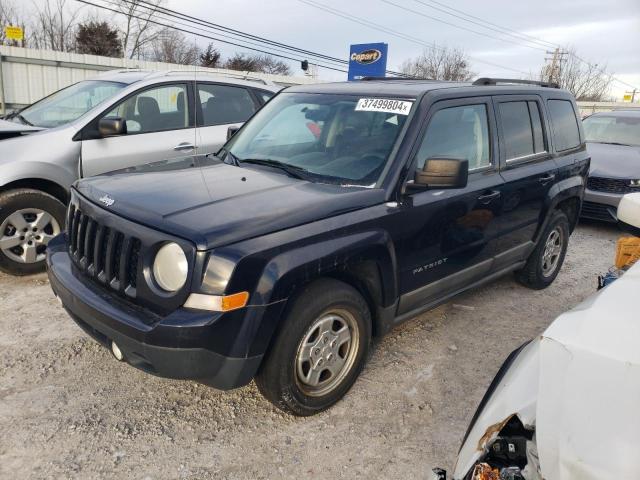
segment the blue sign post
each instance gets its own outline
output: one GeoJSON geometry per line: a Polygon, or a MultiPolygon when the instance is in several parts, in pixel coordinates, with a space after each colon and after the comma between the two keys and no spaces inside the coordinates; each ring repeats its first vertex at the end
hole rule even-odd
{"type": "Polygon", "coordinates": [[[364,77],[384,77],[386,70],[388,45],[385,43],[372,43],[370,44],[361,44],[351,45],[350,50],[349,60],[348,81],[361,80],[364,77]]]}

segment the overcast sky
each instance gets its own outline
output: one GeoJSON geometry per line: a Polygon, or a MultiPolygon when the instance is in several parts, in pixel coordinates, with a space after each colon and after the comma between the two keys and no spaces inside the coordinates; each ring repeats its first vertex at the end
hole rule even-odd
{"type": "MultiPolygon", "coordinates": [[[[424,47],[418,41],[462,48],[471,58],[473,71],[483,76],[517,77],[523,75],[491,64],[499,65],[523,72],[537,72],[544,62],[545,52],[521,44],[515,39],[464,21],[427,6],[436,4],[426,0],[305,0],[347,13],[351,18],[364,19],[387,28],[387,32],[353,22],[306,4],[301,0],[167,0],[170,8],[226,26],[299,47],[347,59],[350,43],[386,42],[390,46],[387,68],[396,70],[405,59],[417,56],[424,47]],[[423,15],[435,17],[445,21],[504,39],[493,39],[427,18],[423,15]],[[417,40],[406,40],[389,32],[400,32],[417,40]],[[413,11],[402,10],[392,3],[413,11]]],[[[606,64],[616,77],[640,88],[640,0],[548,0],[522,1],[504,0],[485,2],[474,0],[441,0],[441,3],[501,26],[557,44],[574,46],[581,57],[593,63],[606,64]]],[[[321,78],[343,80],[347,75],[320,69],[321,78]]],[[[614,82],[613,94],[619,96],[630,87],[614,82]]],[[[220,48],[226,55],[241,49],[220,44],[220,48]]]]}

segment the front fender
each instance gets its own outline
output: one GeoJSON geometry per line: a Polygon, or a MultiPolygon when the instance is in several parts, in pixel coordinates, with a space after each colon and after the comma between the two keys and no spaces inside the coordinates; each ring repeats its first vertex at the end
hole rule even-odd
{"type": "Polygon", "coordinates": [[[382,308],[392,305],[397,297],[396,260],[391,236],[385,231],[377,229],[328,238],[320,242],[302,244],[278,253],[267,261],[262,269],[250,302],[255,305],[279,305],[283,308],[269,308],[259,325],[251,350],[251,354],[264,353],[280,322],[287,301],[296,289],[317,278],[343,272],[348,272],[350,268],[367,262],[377,267],[380,281],[379,303],[382,308]]]}
{"type": "Polygon", "coordinates": [[[76,174],[65,166],[61,166],[53,163],[40,162],[36,161],[16,161],[3,164],[0,170],[0,188],[17,181],[28,179],[34,179],[50,181],[62,187],[68,192],[70,187],[77,178],[76,174]]]}

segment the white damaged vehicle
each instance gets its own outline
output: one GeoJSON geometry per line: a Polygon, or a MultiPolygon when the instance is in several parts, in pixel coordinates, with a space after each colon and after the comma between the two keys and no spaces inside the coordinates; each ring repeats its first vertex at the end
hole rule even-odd
{"type": "MultiPolygon", "coordinates": [[[[632,267],[619,279],[572,310],[558,317],[542,335],[512,353],[501,368],[483,398],[464,438],[453,474],[453,479],[598,480],[606,479],[635,480],[640,478],[640,320],[637,297],[640,293],[640,261],[632,267]]],[[[624,196],[618,213],[622,227],[640,237],[640,192],[624,196]]],[[[440,470],[437,478],[445,478],[446,474],[440,470]]]]}

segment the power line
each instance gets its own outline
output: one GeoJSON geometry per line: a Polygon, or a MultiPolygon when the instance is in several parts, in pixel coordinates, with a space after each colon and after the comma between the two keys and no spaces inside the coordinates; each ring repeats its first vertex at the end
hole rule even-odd
{"type": "MultiPolygon", "coordinates": [[[[523,37],[522,39],[548,48],[561,49],[561,46],[552,42],[530,35],[518,32],[514,30],[488,21],[458,9],[454,8],[435,0],[412,0],[418,3],[469,22],[496,31],[504,31],[504,34],[517,38],[523,37]],[[477,20],[482,23],[475,22],[464,18],[460,16],[446,11],[443,8],[460,13],[462,15],[477,20]],[[482,24],[486,24],[497,28],[494,29],[482,24]],[[444,7],[439,8],[431,4],[435,4],[444,7]]],[[[595,68],[598,66],[590,62],[579,56],[573,52],[568,52],[568,54],[586,65],[590,68],[595,68]]],[[[609,75],[613,81],[632,88],[637,88],[637,87],[612,75],[609,75]]],[[[603,68],[599,71],[603,75],[607,75],[603,68]]]]}
{"type": "MultiPolygon", "coordinates": [[[[355,23],[369,27],[378,31],[382,31],[389,34],[417,44],[438,50],[444,50],[433,43],[429,43],[416,37],[411,36],[388,28],[382,25],[372,22],[325,5],[307,0],[296,0],[312,7],[335,15],[355,23]]],[[[482,63],[505,70],[525,75],[529,75],[528,73],[515,69],[469,56],[469,57],[477,62],[482,63]]]]}
{"type": "MultiPolygon", "coordinates": [[[[143,7],[155,13],[160,12],[169,17],[176,18],[200,25],[204,26],[209,29],[215,30],[215,34],[238,41],[248,42],[246,39],[254,40],[263,43],[269,44],[269,48],[278,48],[280,52],[284,49],[309,56],[319,58],[323,61],[327,61],[336,63],[347,66],[349,62],[347,60],[304,49],[287,44],[244,32],[221,25],[165,7],[159,6],[144,0],[139,0],[135,2],[132,0],[122,0],[126,3],[143,7]],[[219,33],[218,30],[244,38],[240,39],[219,33]]],[[[406,77],[411,77],[403,73],[390,70],[386,70],[387,74],[406,77]]],[[[196,28],[191,25],[190,28],[196,28]]],[[[250,44],[256,45],[254,42],[250,44]]],[[[317,63],[312,59],[313,63],[317,63]]]]}
{"type": "MultiPolygon", "coordinates": [[[[194,35],[247,49],[270,55],[298,62],[302,59],[275,53],[265,50],[236,43],[200,33],[195,32],[149,19],[134,15],[126,14],[134,18],[143,20],[153,24],[180,31],[186,33],[194,35]]],[[[75,0],[81,3],[89,5],[116,13],[125,15],[121,11],[93,3],[86,0],[75,0]]],[[[313,62],[320,67],[336,71],[347,73],[347,71],[337,68],[313,62]]]]}
{"type": "Polygon", "coordinates": [[[522,43],[518,43],[513,40],[506,39],[475,30],[435,17],[431,16],[419,11],[400,5],[389,0],[379,0],[384,3],[414,14],[460,29],[482,36],[509,43],[545,52],[546,49],[522,43]]]}
{"type": "Polygon", "coordinates": [[[435,0],[424,1],[422,0],[412,0],[418,3],[463,20],[483,27],[498,32],[523,40],[540,45],[546,48],[555,48],[560,46],[537,37],[522,33],[517,31],[488,21],[458,9],[449,6],[435,0]],[[460,14],[458,15],[448,12],[443,9],[447,9],[460,14]],[[462,15],[478,21],[478,22],[461,17],[462,15]],[[439,8],[431,4],[435,4],[444,8],[439,8]],[[489,26],[494,27],[496,28],[490,28],[489,26]]]}
{"type": "Polygon", "coordinates": [[[159,6],[144,0],[132,1],[134,0],[121,0],[126,3],[143,7],[156,12],[160,11],[169,16],[179,18],[208,27],[214,30],[219,30],[241,37],[278,47],[308,55],[347,64],[346,60],[340,59],[319,53],[303,49],[290,45],[261,37],[227,27],[196,17],[174,10],[161,6],[159,6]]]}
{"type": "MultiPolygon", "coordinates": [[[[198,30],[202,32],[211,33],[210,29],[202,28],[176,20],[174,16],[163,13],[165,12],[155,12],[157,20],[169,21],[173,22],[173,24],[198,30]],[[167,18],[161,15],[167,15],[167,18]]],[[[326,57],[326,61],[338,63],[349,63],[345,60],[335,59],[331,57],[326,57]]],[[[214,33],[221,37],[235,40],[239,40],[234,37],[217,32],[214,33]]],[[[241,40],[247,44],[263,48],[262,45],[248,40],[241,40]]],[[[288,54],[289,52],[281,48],[273,46],[275,47],[269,47],[280,53],[288,54]]],[[[100,0],[111,5],[117,6],[119,4],[114,0],[100,0]]],[[[122,12],[121,13],[126,15],[126,13],[122,12]]],[[[126,2],[128,0],[122,0],[126,2]]]]}

